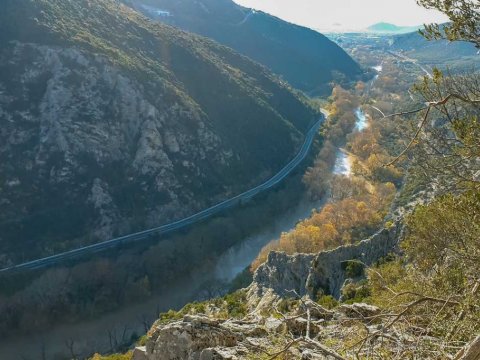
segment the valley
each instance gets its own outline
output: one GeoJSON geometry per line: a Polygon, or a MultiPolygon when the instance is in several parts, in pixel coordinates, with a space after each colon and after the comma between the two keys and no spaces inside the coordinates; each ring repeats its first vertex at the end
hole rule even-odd
{"type": "MultiPolygon", "coordinates": [[[[290,9],[294,24],[268,13],[227,0],[4,0],[0,14],[0,347],[0,359],[19,360],[336,360],[475,359],[480,355],[480,281],[477,270],[480,265],[480,163],[479,88],[480,8],[468,0],[453,14],[448,10],[458,2],[419,0],[409,6],[418,16],[433,9],[451,22],[418,27],[393,25],[380,18],[381,6],[360,16],[376,18],[378,23],[359,33],[320,33],[301,25],[297,14],[314,15],[303,2],[290,9]]],[[[340,0],[329,9],[310,2],[318,22],[337,15],[340,0]]],[[[292,5],[278,3],[271,9],[273,14],[292,5]]],[[[351,28],[343,20],[331,29],[351,28]]]]}
{"type": "MultiPolygon", "coordinates": [[[[157,314],[172,309],[179,309],[193,301],[200,301],[225,294],[230,283],[246,269],[257,256],[261,249],[272,239],[279,238],[282,233],[291,231],[299,221],[308,217],[313,209],[320,210],[329,199],[325,198],[315,201],[300,193],[301,198],[282,214],[279,214],[259,232],[242,239],[235,245],[225,251],[213,262],[183,277],[177,278],[162,292],[149,296],[146,301],[136,302],[96,318],[80,322],[59,324],[52,329],[39,335],[17,336],[6,344],[0,344],[0,354],[13,357],[20,356],[24,359],[34,359],[44,353],[47,358],[58,359],[66,358],[71,350],[78,356],[86,356],[96,352],[111,352],[130,344],[132,340],[147,330],[149,325],[157,318],[157,314]],[[19,351],[19,344],[29,343],[19,351]]],[[[356,120],[354,127],[357,131],[365,126],[365,116],[358,108],[355,112],[356,120]]],[[[337,174],[337,164],[348,156],[339,150],[333,174],[337,174]]],[[[307,155],[304,150],[297,155],[307,155]]],[[[274,180],[282,178],[278,175],[274,180]]]]}
{"type": "MultiPolygon", "coordinates": [[[[84,256],[88,254],[97,253],[119,245],[126,244],[143,240],[153,235],[160,236],[183,228],[187,226],[191,226],[200,221],[206,219],[227,209],[244,202],[248,201],[260,193],[268,190],[276,185],[287,177],[307,156],[313,142],[315,136],[324,120],[324,118],[316,122],[308,132],[304,142],[300,150],[290,162],[271,178],[259,185],[241,194],[235,196],[211,207],[177,221],[154,228],[116,238],[59,254],[17,265],[4,269],[0,269],[0,275],[5,274],[6,276],[10,273],[39,269],[58,264],[64,261],[84,256]]],[[[358,126],[363,128],[364,117],[360,110],[356,113],[359,119],[358,126]]]]}
{"type": "Polygon", "coordinates": [[[189,303],[223,295],[231,282],[253,261],[262,247],[268,243],[271,239],[279,237],[281,233],[292,229],[298,220],[308,216],[313,208],[318,208],[322,206],[322,202],[313,202],[304,196],[300,202],[276,218],[272,224],[268,224],[260,233],[254,234],[242,240],[236,245],[227,250],[213,263],[209,263],[187,275],[176,279],[168,284],[168,288],[135,303],[124,306],[120,309],[93,318],[71,323],[67,321],[41,333],[15,336],[6,342],[0,342],[0,354],[11,359],[33,360],[41,357],[43,352],[48,359],[65,359],[71,356],[69,344],[73,347],[74,354],[81,358],[91,355],[95,352],[106,353],[118,351],[136,340],[140,335],[145,333],[161,312],[165,312],[171,309],[179,309],[189,303]]]}

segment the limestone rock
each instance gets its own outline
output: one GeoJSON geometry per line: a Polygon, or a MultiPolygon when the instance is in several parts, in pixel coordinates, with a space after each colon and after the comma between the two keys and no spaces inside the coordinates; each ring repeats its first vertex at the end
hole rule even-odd
{"type": "MultiPolygon", "coordinates": [[[[218,347],[216,348],[211,348],[205,349],[201,352],[199,360],[237,360],[240,358],[238,357],[239,353],[238,349],[226,348],[222,348],[218,347]]],[[[246,348],[245,351],[240,353],[246,353],[246,348]]]]}
{"type": "Polygon", "coordinates": [[[355,303],[350,305],[344,304],[346,305],[341,305],[338,309],[338,311],[348,317],[353,318],[362,318],[371,317],[379,314],[382,311],[378,307],[363,303],[355,303]]]}
{"type": "Polygon", "coordinates": [[[233,347],[237,345],[239,341],[243,339],[243,334],[234,332],[222,325],[220,321],[214,320],[201,316],[186,316],[183,321],[179,321],[163,326],[161,325],[154,329],[153,333],[147,344],[147,358],[150,360],[172,360],[183,359],[187,360],[210,359],[230,359],[227,357],[217,357],[222,355],[222,350],[215,351],[213,350],[203,351],[206,349],[221,347],[233,347]]]}
{"type": "MultiPolygon", "coordinates": [[[[292,318],[288,318],[285,322],[287,331],[299,337],[306,336],[307,327],[308,321],[306,318],[300,317],[296,317],[292,318]]],[[[310,326],[310,336],[315,336],[320,331],[319,327],[315,323],[311,321],[310,326]]]]}
{"type": "Polygon", "coordinates": [[[131,360],[148,360],[147,356],[146,355],[146,347],[144,346],[140,347],[136,347],[133,351],[132,358],[131,360]]]}
{"type": "Polygon", "coordinates": [[[247,291],[250,308],[265,306],[266,298],[271,302],[280,297],[293,297],[291,291],[294,290],[302,297],[306,295],[312,299],[316,298],[319,291],[324,291],[339,299],[341,289],[347,277],[343,264],[348,260],[358,260],[368,265],[395,251],[402,236],[401,222],[399,221],[389,229],[383,229],[369,238],[353,245],[342,246],[333,250],[321,252],[315,255],[309,254],[300,254],[290,255],[280,252],[270,252],[267,261],[258,268],[254,275],[253,282],[247,291]]]}

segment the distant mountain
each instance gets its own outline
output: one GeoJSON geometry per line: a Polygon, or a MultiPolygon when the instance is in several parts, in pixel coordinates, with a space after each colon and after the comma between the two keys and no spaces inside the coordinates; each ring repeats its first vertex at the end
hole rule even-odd
{"type": "Polygon", "coordinates": [[[211,40],[152,21],[115,0],[3,0],[0,16],[0,170],[0,266],[57,252],[166,222],[193,212],[247,189],[280,169],[298,150],[305,130],[318,119],[318,112],[264,67],[211,40]]]}
{"type": "Polygon", "coordinates": [[[380,22],[369,27],[366,29],[370,32],[378,33],[393,34],[399,34],[408,33],[416,31],[421,28],[423,27],[421,26],[398,26],[393,24],[382,22],[380,22]]]}
{"type": "Polygon", "coordinates": [[[297,88],[307,92],[320,93],[328,93],[329,89],[328,83],[335,79],[355,80],[361,73],[360,67],[351,57],[332,41],[316,31],[289,23],[265,13],[242,7],[229,0],[123,0],[128,4],[152,18],[213,39],[232,48],[269,68],[280,75],[292,85],[297,88]]]}
{"type": "Polygon", "coordinates": [[[391,45],[391,49],[395,51],[402,51],[411,57],[433,66],[438,66],[440,65],[452,67],[462,67],[471,68],[476,62],[480,61],[480,57],[477,53],[478,51],[471,43],[463,42],[451,42],[444,40],[436,40],[428,41],[420,34],[415,32],[406,34],[395,36],[391,45]]]}

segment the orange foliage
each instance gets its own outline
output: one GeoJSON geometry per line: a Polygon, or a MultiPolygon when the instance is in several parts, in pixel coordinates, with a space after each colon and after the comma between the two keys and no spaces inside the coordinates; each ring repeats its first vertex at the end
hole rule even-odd
{"type": "MultiPolygon", "coordinates": [[[[317,198],[322,197],[329,189],[332,201],[324,206],[321,210],[314,212],[310,218],[299,223],[292,231],[282,234],[278,240],[273,241],[263,248],[251,267],[253,271],[265,262],[270,251],[283,251],[288,254],[301,253],[314,253],[359,241],[371,235],[381,226],[396,192],[395,184],[400,184],[402,177],[402,171],[394,166],[384,167],[392,158],[388,153],[386,143],[390,142],[388,126],[393,124],[386,122],[372,122],[370,127],[360,132],[353,132],[348,137],[348,147],[354,158],[352,165],[353,173],[361,176],[346,177],[341,175],[329,175],[336,157],[336,149],[333,144],[339,145],[353,129],[355,122],[354,110],[359,106],[358,97],[337,86],[332,93],[333,102],[330,107],[331,115],[328,120],[325,132],[326,142],[315,162],[314,166],[308,169],[304,177],[310,195],[317,198]],[[388,138],[383,139],[382,133],[388,138]]],[[[391,80],[385,76],[382,80],[385,86],[391,85],[391,80]]],[[[356,90],[360,91],[364,84],[358,82],[356,90]]]]}
{"type": "MultiPolygon", "coordinates": [[[[294,230],[282,234],[280,238],[264,247],[257,258],[252,264],[252,271],[259,267],[267,258],[270,251],[283,251],[288,254],[301,253],[313,253],[362,240],[376,230],[381,224],[386,213],[386,209],[395,196],[395,186],[391,183],[375,185],[373,193],[368,193],[364,187],[362,194],[327,204],[319,212],[314,212],[310,218],[299,223],[294,230]]],[[[343,181],[346,187],[351,181],[351,187],[362,188],[362,179],[350,179],[344,177],[343,181]]]]}

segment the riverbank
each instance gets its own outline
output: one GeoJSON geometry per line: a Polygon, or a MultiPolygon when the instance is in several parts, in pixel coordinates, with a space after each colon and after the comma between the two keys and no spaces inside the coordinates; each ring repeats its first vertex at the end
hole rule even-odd
{"type": "Polygon", "coordinates": [[[280,236],[282,232],[288,231],[294,227],[298,220],[308,217],[312,209],[321,207],[322,201],[312,202],[299,193],[300,199],[292,209],[277,217],[261,231],[248,237],[219,256],[213,264],[206,258],[204,267],[198,268],[189,275],[177,278],[175,282],[169,285],[167,290],[161,292],[142,302],[126,306],[120,309],[90,320],[80,322],[64,323],[44,332],[19,336],[0,342],[0,349],[1,359],[18,360],[59,359],[83,358],[96,352],[105,353],[117,351],[118,345],[130,342],[146,332],[159,313],[172,309],[178,310],[188,303],[199,300],[204,300],[210,296],[219,296],[220,285],[225,285],[248,266],[257,255],[260,249],[272,239],[280,236]]]}

